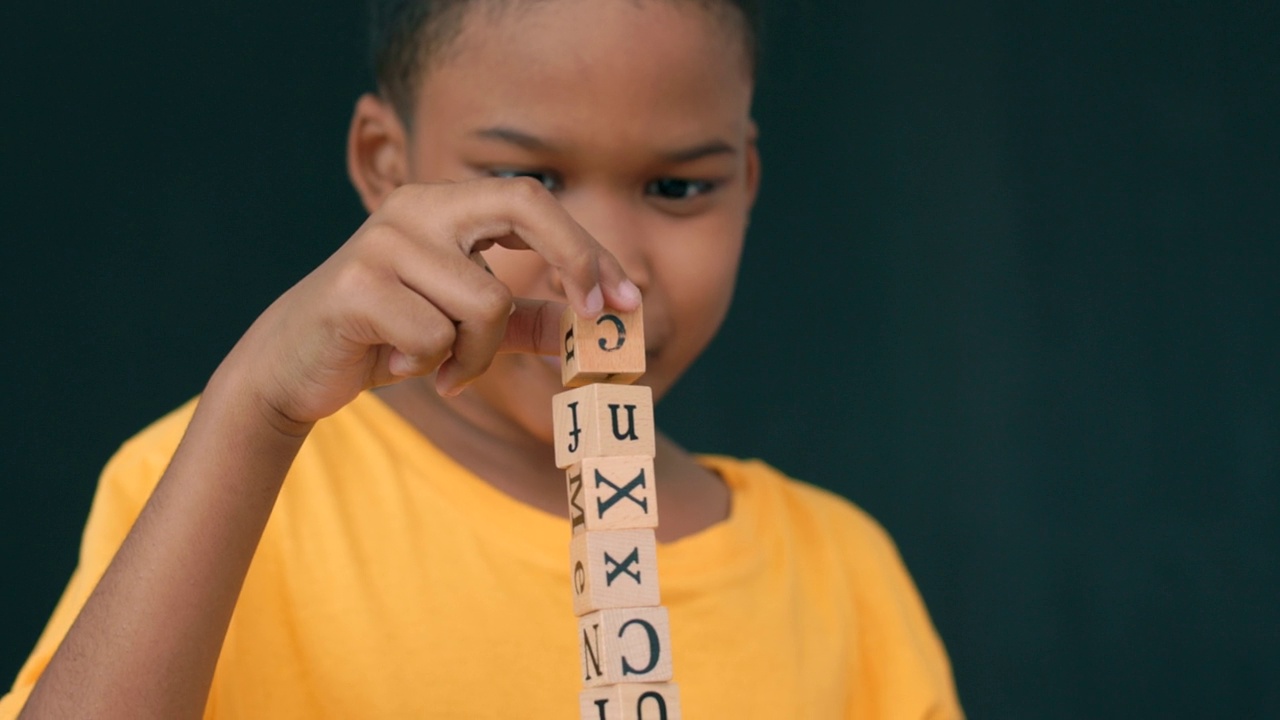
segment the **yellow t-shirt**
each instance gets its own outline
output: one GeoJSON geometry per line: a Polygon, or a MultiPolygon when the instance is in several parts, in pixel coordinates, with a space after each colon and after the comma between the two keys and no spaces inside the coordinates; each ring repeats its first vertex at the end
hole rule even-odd
{"type": "MultiPolygon", "coordinates": [[[[207,718],[556,718],[576,718],[582,677],[570,588],[568,522],[511,499],[455,463],[372,394],[366,394],[314,428],[291,469],[247,576],[214,676],[207,718]]],[[[761,462],[704,457],[733,492],[730,519],[658,549],[661,601],[670,611],[672,660],[686,718],[953,718],[961,715],[946,654],[892,542],[879,525],[845,499],[788,478],[761,462]]],[[[126,443],[105,469],[85,531],[79,566],[11,693],[0,700],[0,720],[13,718],[147,499],[186,427],[194,404],[188,404],[126,443]]]]}

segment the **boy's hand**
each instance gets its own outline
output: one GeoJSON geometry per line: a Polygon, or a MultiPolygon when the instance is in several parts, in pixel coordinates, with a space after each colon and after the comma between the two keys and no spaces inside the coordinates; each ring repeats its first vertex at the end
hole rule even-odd
{"type": "Polygon", "coordinates": [[[569,303],[586,318],[599,314],[606,303],[620,310],[634,309],[641,297],[614,257],[573,220],[553,196],[536,179],[512,178],[400,187],[333,256],[272,304],[245,334],[218,371],[252,394],[276,429],[289,434],[304,434],[312,423],[340,409],[364,389],[439,370],[435,385],[441,394],[453,394],[486,370],[497,351],[557,353],[559,304],[518,299],[490,273],[477,253],[494,245],[537,252],[558,273],[569,303]]]}

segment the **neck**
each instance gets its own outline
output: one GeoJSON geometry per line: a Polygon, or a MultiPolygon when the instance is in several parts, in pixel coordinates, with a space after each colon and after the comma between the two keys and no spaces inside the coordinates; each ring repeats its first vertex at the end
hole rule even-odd
{"type": "MultiPolygon", "coordinates": [[[[497,413],[465,392],[456,398],[442,398],[430,387],[429,380],[413,379],[375,390],[381,399],[431,440],[438,448],[491,486],[519,501],[556,516],[568,518],[565,472],[555,466],[554,452],[549,440],[535,435],[511,419],[497,413]]],[[[671,542],[729,517],[729,491],[717,477],[698,465],[688,453],[659,433],[655,463],[664,505],[657,537],[662,542],[671,542]]]]}
{"type": "Polygon", "coordinates": [[[428,381],[415,378],[375,390],[379,397],[426,436],[442,451],[489,484],[516,499],[553,514],[567,516],[564,471],[555,467],[553,447],[511,420],[486,409],[466,392],[455,398],[441,398],[429,385],[428,381]]]}

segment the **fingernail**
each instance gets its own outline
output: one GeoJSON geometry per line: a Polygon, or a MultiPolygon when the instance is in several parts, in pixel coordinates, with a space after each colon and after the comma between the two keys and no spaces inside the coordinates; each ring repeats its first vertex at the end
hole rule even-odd
{"type": "Polygon", "coordinates": [[[455,385],[448,379],[442,380],[438,374],[436,382],[436,390],[439,395],[443,397],[450,398],[458,396],[465,389],[466,385],[455,385]]]}
{"type": "Polygon", "coordinates": [[[588,313],[593,316],[597,315],[603,310],[604,306],[603,292],[599,284],[596,284],[588,294],[585,301],[585,308],[588,313]]]}
{"type": "Polygon", "coordinates": [[[517,305],[513,302],[511,305],[509,312],[509,317],[515,314],[517,310],[517,305]]]}
{"type": "Polygon", "coordinates": [[[638,306],[642,299],[641,293],[638,287],[629,280],[623,280],[618,286],[616,292],[619,300],[624,303],[629,305],[638,306]]]}
{"type": "Polygon", "coordinates": [[[388,363],[388,369],[391,374],[398,377],[407,377],[413,373],[415,364],[414,360],[409,356],[399,352],[394,352],[390,357],[388,363]]]}

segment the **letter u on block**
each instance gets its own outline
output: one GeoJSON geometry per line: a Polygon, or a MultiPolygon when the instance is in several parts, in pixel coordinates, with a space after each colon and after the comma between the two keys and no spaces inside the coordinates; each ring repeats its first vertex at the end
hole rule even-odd
{"type": "Polygon", "coordinates": [[[553,417],[556,463],[562,469],[588,458],[628,456],[654,457],[656,448],[652,391],[647,386],[628,386],[593,384],[556,394],[553,399],[553,417]]]}
{"type": "Polygon", "coordinates": [[[682,720],[679,687],[674,683],[647,683],[643,684],[626,684],[586,689],[580,693],[580,720],[682,720]]]}

